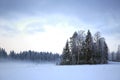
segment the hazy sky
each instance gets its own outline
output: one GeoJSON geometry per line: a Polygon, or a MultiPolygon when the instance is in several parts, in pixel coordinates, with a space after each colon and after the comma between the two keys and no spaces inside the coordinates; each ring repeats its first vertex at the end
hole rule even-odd
{"type": "Polygon", "coordinates": [[[116,51],[117,49],[118,44],[120,44],[120,0],[0,0],[0,47],[5,48],[8,52],[11,50],[15,50],[15,52],[18,52],[26,50],[45,51],[49,51],[56,53],[56,52],[61,53],[67,39],[71,36],[72,36],[73,32],[77,30],[84,30],[86,31],[86,33],[89,28],[93,34],[98,31],[100,31],[102,36],[104,36],[109,47],[110,51],[116,51]]]}

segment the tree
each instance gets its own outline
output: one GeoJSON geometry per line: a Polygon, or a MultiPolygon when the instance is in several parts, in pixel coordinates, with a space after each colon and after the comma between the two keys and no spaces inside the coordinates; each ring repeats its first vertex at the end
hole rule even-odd
{"type": "Polygon", "coordinates": [[[78,37],[77,39],[78,35],[77,31],[76,33],[75,31],[73,35],[70,39],[70,51],[72,58],[72,64],[76,64],[77,62],[78,49],[78,45],[77,41],[78,37]]]}
{"type": "Polygon", "coordinates": [[[84,42],[85,40],[85,33],[84,32],[86,31],[81,30],[79,31],[78,32],[76,43],[78,43],[76,45],[78,49],[77,60],[77,64],[81,63],[80,59],[81,60],[83,56],[82,50],[81,50],[84,42]]]}
{"type": "Polygon", "coordinates": [[[115,53],[116,52],[112,52],[111,55],[111,60],[114,61],[116,60],[115,53]]]}
{"type": "Polygon", "coordinates": [[[88,30],[85,42],[85,46],[86,50],[85,54],[86,58],[86,63],[92,63],[92,59],[93,47],[93,41],[92,36],[90,31],[88,30]]]}
{"type": "Polygon", "coordinates": [[[120,61],[120,45],[118,45],[118,49],[116,55],[117,53],[117,61],[120,61]]]}
{"type": "Polygon", "coordinates": [[[6,58],[7,56],[7,52],[4,50],[6,49],[0,48],[0,58],[6,58]]]}
{"type": "Polygon", "coordinates": [[[17,58],[16,55],[17,54],[13,51],[10,51],[9,57],[14,59],[17,58]]]}
{"type": "Polygon", "coordinates": [[[104,63],[109,63],[107,62],[108,58],[108,50],[109,50],[106,42],[104,40],[104,56],[103,54],[104,62],[102,63],[106,64],[104,63]]]}
{"type": "Polygon", "coordinates": [[[104,38],[102,36],[101,39],[100,37],[96,43],[97,50],[96,48],[97,52],[96,54],[97,62],[98,63],[102,63],[100,64],[107,63],[108,57],[108,47],[106,43],[104,38]]]}
{"type": "Polygon", "coordinates": [[[70,61],[71,63],[71,58],[70,53],[68,39],[66,43],[64,50],[63,48],[62,59],[61,64],[71,64],[70,61]]]}
{"type": "Polygon", "coordinates": [[[94,35],[94,39],[95,43],[98,42],[98,41],[101,37],[100,32],[96,32],[94,35]]]}
{"type": "Polygon", "coordinates": [[[98,63],[102,62],[100,60],[101,56],[100,52],[101,54],[100,49],[101,49],[100,44],[100,39],[101,37],[100,32],[96,32],[94,35],[94,39],[93,50],[93,60],[95,64],[98,63]]]}

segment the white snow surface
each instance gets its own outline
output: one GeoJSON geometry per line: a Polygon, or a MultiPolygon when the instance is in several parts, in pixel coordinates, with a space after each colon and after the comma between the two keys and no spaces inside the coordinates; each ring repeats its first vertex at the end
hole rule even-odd
{"type": "Polygon", "coordinates": [[[105,64],[91,65],[65,65],[63,66],[57,65],[50,63],[43,64],[33,63],[27,62],[29,63],[22,62],[6,61],[5,62],[1,61],[0,62],[0,80],[120,80],[120,62],[109,62],[109,64],[105,64]]]}

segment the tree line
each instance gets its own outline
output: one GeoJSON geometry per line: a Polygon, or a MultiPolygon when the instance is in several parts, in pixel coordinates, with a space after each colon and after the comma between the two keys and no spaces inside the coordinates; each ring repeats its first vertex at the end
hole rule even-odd
{"type": "Polygon", "coordinates": [[[55,53],[49,52],[37,52],[29,50],[30,51],[25,51],[18,53],[13,52],[15,51],[10,51],[10,54],[6,54],[8,53],[4,50],[6,49],[0,48],[0,58],[8,59],[17,60],[31,61],[38,62],[55,62],[59,60],[60,55],[57,53],[53,54],[55,53]]]}
{"type": "Polygon", "coordinates": [[[75,32],[74,33],[72,37],[70,37],[70,39],[66,41],[65,47],[63,48],[63,52],[61,57],[61,61],[60,64],[62,65],[66,65],[81,64],[106,64],[108,59],[108,47],[106,42],[104,38],[105,37],[101,37],[100,32],[96,32],[94,36],[94,38],[92,35],[89,29],[86,36],[85,31],[79,30],[81,31],[75,32]]]}
{"type": "Polygon", "coordinates": [[[116,61],[120,62],[120,45],[118,45],[118,50],[115,52],[111,52],[109,55],[109,60],[112,61],[116,61]]]}

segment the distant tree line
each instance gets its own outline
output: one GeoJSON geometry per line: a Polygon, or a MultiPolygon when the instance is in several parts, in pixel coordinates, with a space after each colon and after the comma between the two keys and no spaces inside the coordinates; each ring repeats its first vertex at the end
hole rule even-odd
{"type": "Polygon", "coordinates": [[[0,58],[8,59],[19,60],[31,61],[40,62],[55,62],[59,60],[60,55],[56,53],[56,54],[51,53],[53,52],[37,52],[29,50],[30,51],[25,51],[18,53],[13,52],[15,51],[10,51],[10,53],[8,56],[7,53],[5,50],[6,49],[0,48],[0,58]]]}
{"type": "Polygon", "coordinates": [[[100,32],[95,33],[94,38],[92,35],[90,31],[91,30],[88,30],[87,35],[86,35],[84,31],[80,30],[82,31],[74,32],[74,33],[72,37],[70,37],[69,41],[68,39],[65,46],[63,50],[62,57],[61,55],[61,60],[60,64],[63,65],[83,64],[106,64],[108,59],[108,48],[107,43],[106,43],[104,38],[102,36],[101,38],[100,32]]]}
{"type": "Polygon", "coordinates": [[[118,49],[116,52],[111,52],[109,55],[109,60],[112,61],[119,61],[120,63],[120,46],[119,44],[118,49]]]}

